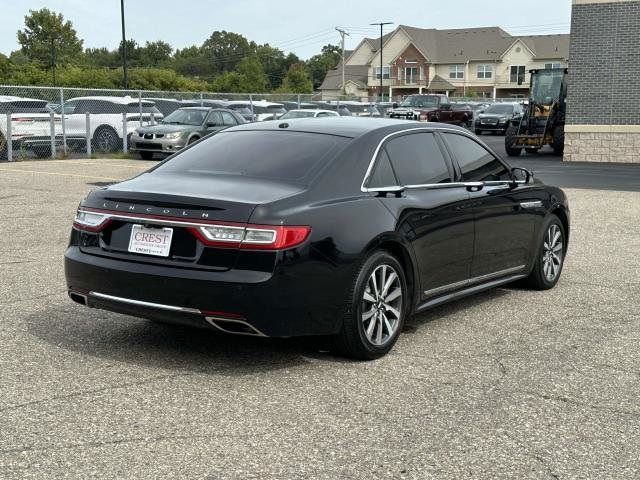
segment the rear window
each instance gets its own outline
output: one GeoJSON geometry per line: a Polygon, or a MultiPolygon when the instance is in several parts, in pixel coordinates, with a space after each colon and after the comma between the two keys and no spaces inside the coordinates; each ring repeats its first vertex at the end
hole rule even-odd
{"type": "Polygon", "coordinates": [[[3,113],[49,113],[46,101],[30,100],[15,100],[17,101],[5,102],[0,102],[0,112],[3,113]]]}
{"type": "Polygon", "coordinates": [[[229,175],[280,180],[299,183],[317,173],[326,161],[330,160],[340,148],[347,144],[350,139],[336,136],[303,132],[271,131],[233,131],[222,132],[194,145],[158,167],[156,171],[201,175],[229,175]]]}

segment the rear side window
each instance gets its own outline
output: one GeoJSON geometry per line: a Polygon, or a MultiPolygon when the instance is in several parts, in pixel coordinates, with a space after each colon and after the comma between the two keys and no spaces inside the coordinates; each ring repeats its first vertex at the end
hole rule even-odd
{"type": "Polygon", "coordinates": [[[400,185],[416,185],[442,183],[451,181],[449,170],[443,155],[437,143],[433,133],[413,133],[392,138],[384,147],[400,185]]]}
{"type": "Polygon", "coordinates": [[[369,188],[376,188],[397,186],[398,182],[396,178],[388,155],[384,147],[380,152],[370,178],[368,185],[369,188]]]}
{"type": "Polygon", "coordinates": [[[473,140],[465,136],[461,135],[445,133],[444,136],[449,147],[456,159],[460,167],[464,181],[498,181],[511,179],[510,173],[503,163],[498,160],[487,150],[482,146],[473,140]]]}
{"type": "Polygon", "coordinates": [[[350,139],[337,136],[302,132],[280,131],[224,131],[203,141],[176,155],[170,160],[158,167],[155,171],[202,175],[228,175],[280,180],[299,183],[312,176],[344,146],[350,139]]]}

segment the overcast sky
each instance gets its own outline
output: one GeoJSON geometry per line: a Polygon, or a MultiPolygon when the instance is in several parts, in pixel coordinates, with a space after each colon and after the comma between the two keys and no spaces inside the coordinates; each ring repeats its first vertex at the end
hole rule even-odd
{"type": "MultiPolygon", "coordinates": [[[[370,27],[369,23],[385,21],[425,28],[457,28],[487,26],[500,26],[513,35],[523,35],[553,33],[568,33],[570,25],[570,0],[481,0],[405,0],[399,3],[392,0],[184,0],[125,0],[126,30],[127,38],[134,38],[140,45],[147,41],[164,40],[176,48],[201,44],[214,30],[225,30],[239,33],[259,43],[268,43],[285,51],[292,51],[304,59],[316,54],[327,43],[339,44],[339,36],[334,27],[342,27],[352,35],[346,40],[346,49],[354,48],[364,36],[379,36],[379,27],[370,27]]],[[[66,19],[71,20],[85,47],[101,47],[116,48],[121,37],[120,0],[0,0],[2,19],[0,23],[0,52],[7,54],[19,48],[15,33],[24,26],[24,17],[28,10],[45,7],[63,14],[66,19]]],[[[386,26],[385,32],[394,27],[386,26]]]]}

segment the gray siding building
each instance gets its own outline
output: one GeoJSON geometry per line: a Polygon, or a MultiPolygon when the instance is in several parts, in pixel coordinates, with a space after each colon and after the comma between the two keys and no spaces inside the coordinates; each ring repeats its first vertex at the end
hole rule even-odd
{"type": "Polygon", "coordinates": [[[573,0],[569,62],[569,81],[567,103],[567,119],[565,131],[565,161],[640,162],[640,0],[573,0]]]}

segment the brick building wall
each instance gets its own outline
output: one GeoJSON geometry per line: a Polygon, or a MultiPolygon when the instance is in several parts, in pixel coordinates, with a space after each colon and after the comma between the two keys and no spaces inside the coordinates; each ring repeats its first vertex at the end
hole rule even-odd
{"type": "Polygon", "coordinates": [[[567,123],[565,129],[565,161],[640,162],[640,63],[640,0],[573,0],[572,12],[568,94],[567,101],[567,123]]]}

